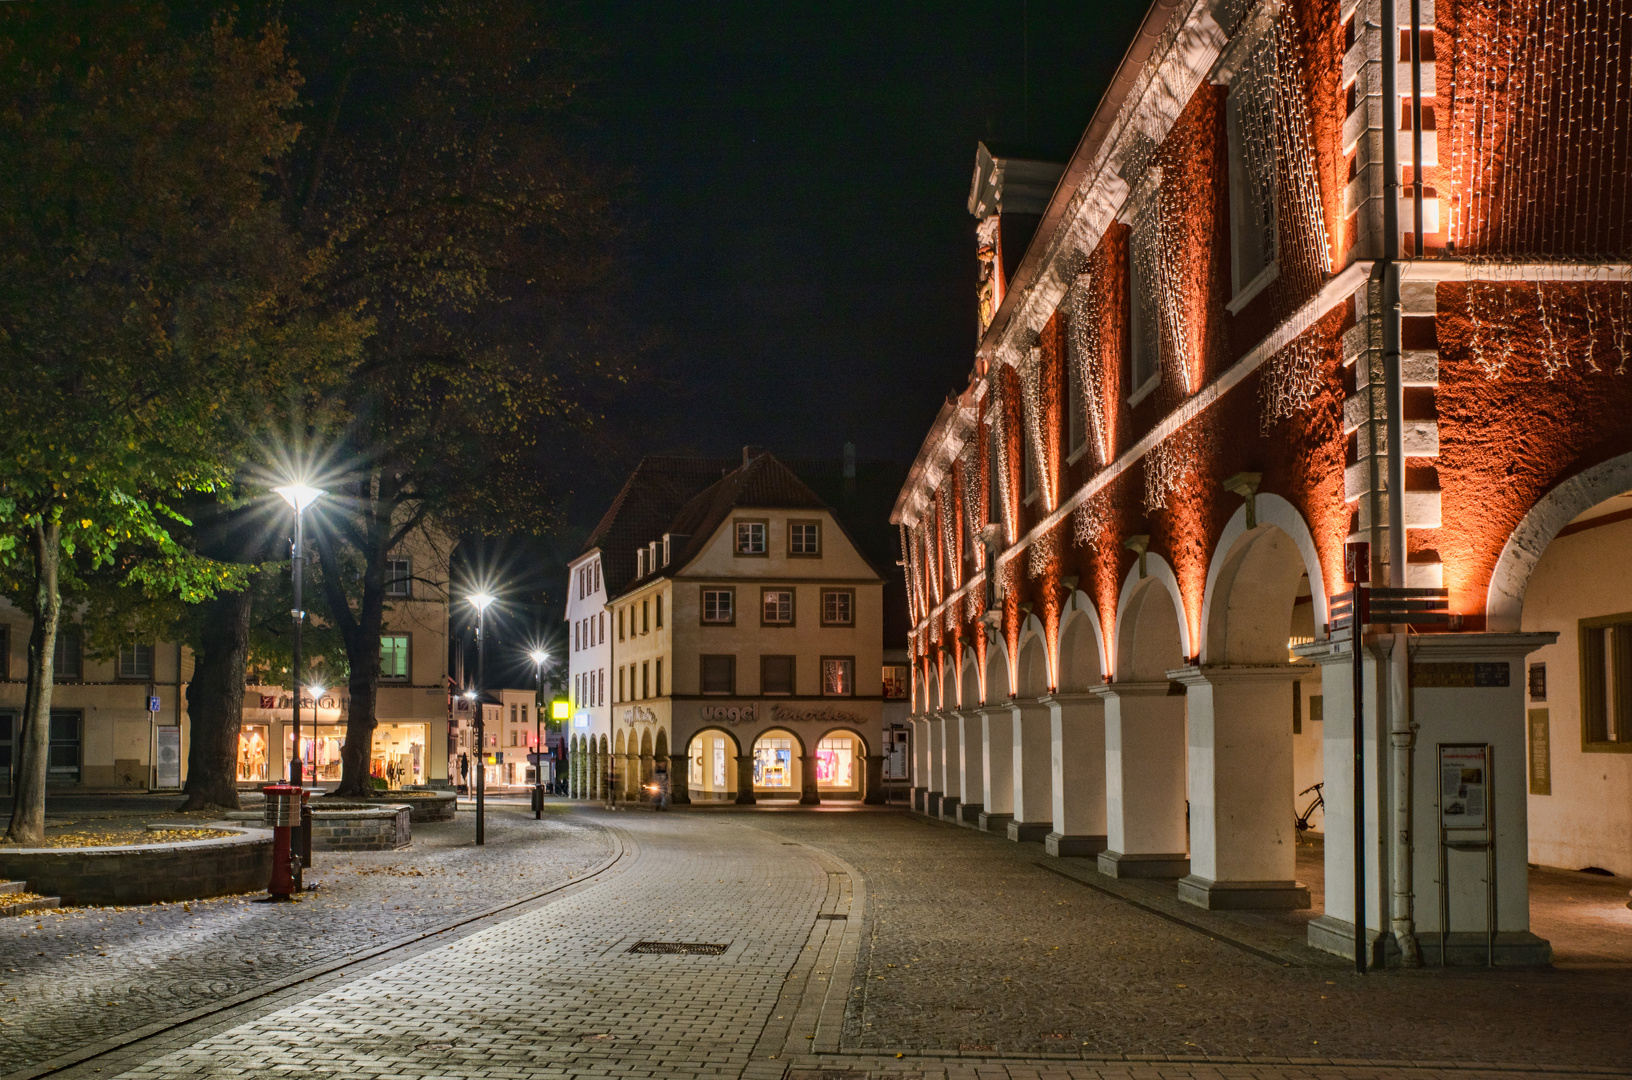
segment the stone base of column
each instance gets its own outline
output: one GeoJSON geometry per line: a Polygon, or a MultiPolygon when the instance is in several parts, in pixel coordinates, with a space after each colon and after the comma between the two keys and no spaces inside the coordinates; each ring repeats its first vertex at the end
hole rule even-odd
{"type": "Polygon", "coordinates": [[[1162,854],[1130,854],[1106,850],[1098,854],[1098,869],[1100,873],[1113,878],[1178,878],[1189,874],[1189,859],[1184,853],[1162,854]]]}
{"type": "Polygon", "coordinates": [[[1007,825],[1007,836],[1009,840],[1019,842],[1042,842],[1051,830],[1051,822],[1021,822],[1010,820],[1007,825]]]}
{"type": "Polygon", "coordinates": [[[988,813],[984,812],[979,815],[978,828],[982,831],[1003,834],[1006,830],[1009,822],[1012,821],[1013,815],[1008,813],[988,813]]]}
{"type": "Polygon", "coordinates": [[[1177,896],[1181,901],[1210,910],[1302,910],[1311,907],[1310,890],[1294,881],[1240,881],[1220,882],[1191,874],[1178,881],[1177,896]]]}
{"type": "Polygon", "coordinates": [[[1050,856],[1061,857],[1094,857],[1107,849],[1107,837],[1103,835],[1067,835],[1051,831],[1044,839],[1045,852],[1050,856]]]}
{"type": "MultiPolygon", "coordinates": [[[[1506,931],[1497,933],[1494,945],[1495,963],[1501,966],[1545,966],[1552,962],[1551,943],[1527,931],[1506,931]]],[[[1353,922],[1323,915],[1309,922],[1306,941],[1313,948],[1352,960],[1354,951],[1353,922]]],[[[1446,966],[1483,967],[1487,961],[1487,936],[1480,931],[1460,932],[1454,931],[1446,935],[1446,966]]],[[[1368,967],[1400,967],[1401,954],[1393,934],[1367,931],[1368,967]]],[[[1441,966],[1439,934],[1430,932],[1416,935],[1424,967],[1441,966]]]]}
{"type": "Polygon", "coordinates": [[[912,787],[910,794],[910,805],[913,810],[920,812],[924,812],[926,808],[928,789],[921,787],[912,787]]]}
{"type": "Polygon", "coordinates": [[[961,824],[973,827],[977,825],[978,820],[982,815],[983,805],[965,802],[958,805],[955,819],[961,824]]]}
{"type": "Polygon", "coordinates": [[[817,792],[813,791],[806,791],[801,794],[799,801],[799,805],[820,805],[821,800],[817,792]]]}
{"type": "Polygon", "coordinates": [[[958,798],[943,795],[940,803],[939,816],[942,820],[956,822],[958,809],[960,802],[958,798]]]}
{"type": "Polygon", "coordinates": [[[940,792],[928,791],[925,794],[925,803],[922,811],[928,816],[939,818],[941,804],[944,799],[944,794],[940,792]]]}

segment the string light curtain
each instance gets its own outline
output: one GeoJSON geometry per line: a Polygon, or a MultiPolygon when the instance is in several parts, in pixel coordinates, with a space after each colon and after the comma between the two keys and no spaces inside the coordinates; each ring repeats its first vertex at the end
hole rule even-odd
{"type": "Polygon", "coordinates": [[[1046,511],[1054,510],[1054,481],[1047,451],[1047,426],[1044,414],[1042,349],[1033,345],[1017,367],[1024,431],[1037,484],[1046,511]]]}
{"type": "Polygon", "coordinates": [[[1077,276],[1068,292],[1065,304],[1068,319],[1067,360],[1075,370],[1088,428],[1086,434],[1096,467],[1102,468],[1111,464],[1113,443],[1110,430],[1111,411],[1107,406],[1107,395],[1114,395],[1115,389],[1111,382],[1111,368],[1104,355],[1104,318],[1108,302],[1106,274],[1090,261],[1077,276]]]}
{"type": "Polygon", "coordinates": [[[1017,538],[1018,526],[1010,467],[1011,459],[1006,374],[1002,365],[993,368],[988,396],[987,419],[992,436],[993,453],[987,467],[996,475],[999,507],[1006,545],[1012,545],[1017,538]]]}

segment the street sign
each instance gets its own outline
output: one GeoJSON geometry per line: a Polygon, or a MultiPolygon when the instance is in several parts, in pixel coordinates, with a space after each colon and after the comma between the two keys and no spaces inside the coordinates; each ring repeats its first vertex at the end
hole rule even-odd
{"type": "Polygon", "coordinates": [[[151,713],[158,713],[161,708],[160,697],[157,695],[150,695],[147,699],[147,710],[151,713]]]}

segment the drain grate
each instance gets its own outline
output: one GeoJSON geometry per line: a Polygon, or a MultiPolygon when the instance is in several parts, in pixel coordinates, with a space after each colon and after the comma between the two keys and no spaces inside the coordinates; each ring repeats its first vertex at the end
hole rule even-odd
{"type": "Polygon", "coordinates": [[[627,953],[644,954],[707,955],[722,955],[729,946],[725,944],[641,941],[628,948],[627,953]]]}
{"type": "Polygon", "coordinates": [[[819,920],[847,920],[847,914],[839,913],[820,913],[815,917],[819,920]]]}

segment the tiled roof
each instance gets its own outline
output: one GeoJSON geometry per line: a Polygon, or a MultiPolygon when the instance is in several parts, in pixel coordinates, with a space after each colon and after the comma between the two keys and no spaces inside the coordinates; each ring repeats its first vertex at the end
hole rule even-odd
{"type": "Polygon", "coordinates": [[[621,591],[634,576],[636,547],[673,530],[668,527],[678,511],[701,491],[718,482],[738,464],[734,458],[648,456],[640,461],[584,545],[583,552],[600,547],[603,577],[608,596],[621,591]]]}

